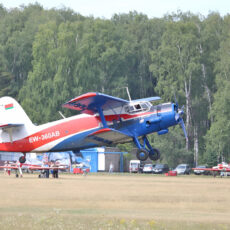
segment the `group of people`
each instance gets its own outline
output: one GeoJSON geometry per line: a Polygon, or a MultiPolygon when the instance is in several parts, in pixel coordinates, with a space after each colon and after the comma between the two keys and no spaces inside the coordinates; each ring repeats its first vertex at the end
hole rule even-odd
{"type": "MultiPolygon", "coordinates": [[[[56,162],[51,162],[51,165],[49,166],[48,162],[46,163],[44,163],[43,168],[41,171],[41,172],[38,177],[41,178],[49,178],[51,172],[53,178],[58,178],[58,165],[54,163],[56,162]],[[47,168],[47,169],[44,168],[48,167],[47,168]]],[[[11,176],[11,170],[15,170],[16,172],[16,177],[23,177],[22,168],[22,166],[23,164],[19,162],[19,160],[15,163],[14,163],[7,161],[4,162],[4,174],[11,176]]]]}
{"type": "MultiPolygon", "coordinates": [[[[42,168],[37,170],[41,170],[41,173],[37,176],[40,178],[49,178],[51,173],[53,178],[57,178],[59,177],[58,173],[59,169],[57,168],[61,165],[59,165],[55,162],[53,160],[51,163],[47,162],[43,162],[42,168]]],[[[10,161],[5,161],[4,167],[5,174],[8,174],[10,177],[11,171],[12,169],[16,171],[16,177],[23,177],[22,168],[22,166],[23,164],[19,162],[19,160],[15,163],[17,164],[8,162],[10,161]]],[[[81,166],[82,174],[85,175],[89,172],[89,167],[88,167],[83,164],[81,166]]],[[[113,173],[114,171],[114,166],[112,162],[110,162],[109,169],[109,173],[113,173]]]]}
{"type": "MultiPolygon", "coordinates": [[[[15,165],[16,175],[16,177],[23,177],[22,170],[22,163],[18,162],[20,161],[18,160],[15,165]]],[[[11,169],[13,168],[12,163],[8,162],[10,161],[5,161],[4,168],[5,166],[4,171],[6,175],[7,173],[10,177],[11,173],[11,169]]]]}
{"type": "Polygon", "coordinates": [[[51,165],[50,166],[52,169],[49,168],[49,164],[47,163],[46,163],[42,166],[45,168],[47,167],[47,169],[44,169],[41,171],[41,174],[39,174],[39,178],[49,178],[50,173],[52,174],[53,178],[58,178],[58,165],[55,164],[55,162],[51,162],[51,165]]]}

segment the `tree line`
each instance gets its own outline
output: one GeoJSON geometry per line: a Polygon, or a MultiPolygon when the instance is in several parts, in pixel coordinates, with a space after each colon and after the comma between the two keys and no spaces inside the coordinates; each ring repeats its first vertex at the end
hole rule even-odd
{"type": "MultiPolygon", "coordinates": [[[[162,153],[161,161],[168,163],[172,166],[184,162],[194,165],[198,163],[213,165],[222,160],[230,161],[230,96],[230,15],[222,16],[214,12],[205,17],[187,12],[178,12],[166,15],[161,18],[149,18],[144,14],[133,12],[126,14],[116,14],[110,19],[105,19],[90,17],[85,17],[68,8],[46,10],[40,4],[31,4],[19,8],[7,9],[0,4],[0,96],[12,96],[19,101],[33,122],[40,124],[60,118],[58,112],[64,102],[81,94],[91,91],[97,91],[111,95],[128,99],[125,88],[129,88],[132,99],[147,97],[158,95],[162,98],[162,102],[177,100],[180,106],[184,105],[186,127],[189,139],[185,141],[182,131],[179,126],[170,129],[170,133],[164,136],[151,135],[150,139],[153,146],[159,148],[162,153]]],[[[120,147],[129,151],[132,146],[129,143],[120,147]]],[[[61,110],[66,116],[74,114],[73,111],[61,110]]]]}

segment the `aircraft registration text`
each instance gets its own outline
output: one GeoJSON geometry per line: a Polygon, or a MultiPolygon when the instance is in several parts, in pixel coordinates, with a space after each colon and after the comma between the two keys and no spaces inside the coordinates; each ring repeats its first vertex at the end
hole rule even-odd
{"type": "Polygon", "coordinates": [[[29,142],[32,143],[39,141],[43,141],[48,139],[52,139],[51,138],[60,136],[60,132],[58,131],[54,131],[56,132],[51,132],[43,134],[39,136],[33,136],[29,138],[29,142]]]}

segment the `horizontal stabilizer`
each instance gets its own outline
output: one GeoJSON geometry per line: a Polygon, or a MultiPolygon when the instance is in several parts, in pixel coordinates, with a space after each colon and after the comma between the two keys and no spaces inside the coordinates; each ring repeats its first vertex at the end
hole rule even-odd
{"type": "Polygon", "coordinates": [[[13,128],[16,128],[24,126],[24,124],[0,124],[0,130],[2,130],[8,133],[10,140],[11,144],[13,141],[13,133],[12,135],[13,131],[13,128]]]}
{"type": "Polygon", "coordinates": [[[0,129],[6,129],[18,127],[25,125],[23,124],[0,124],[0,129]]]}
{"type": "Polygon", "coordinates": [[[101,129],[88,136],[87,139],[94,143],[102,145],[108,145],[120,143],[124,143],[127,142],[132,141],[132,136],[127,135],[119,131],[113,129],[107,128],[103,129],[101,129]]]}

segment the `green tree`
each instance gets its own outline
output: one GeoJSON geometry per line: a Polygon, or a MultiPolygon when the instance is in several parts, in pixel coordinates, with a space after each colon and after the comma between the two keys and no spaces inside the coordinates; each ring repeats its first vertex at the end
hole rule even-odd
{"type": "MultiPolygon", "coordinates": [[[[157,91],[161,94],[159,95],[164,95],[164,99],[169,99],[173,98],[174,93],[178,94],[179,98],[179,102],[185,102],[186,112],[186,126],[188,134],[191,140],[192,134],[192,97],[194,97],[195,92],[199,92],[198,88],[200,87],[199,80],[197,76],[200,70],[199,59],[200,57],[197,51],[198,42],[197,33],[197,29],[194,23],[186,18],[186,21],[180,20],[176,22],[172,21],[169,21],[165,32],[162,38],[162,42],[160,48],[156,51],[152,53],[152,57],[153,63],[150,67],[151,71],[158,74],[157,91]]],[[[190,147],[190,143],[187,143],[187,149],[191,148],[190,147]]]]}
{"type": "Polygon", "coordinates": [[[216,64],[216,70],[217,74],[216,77],[216,82],[217,90],[214,96],[214,100],[211,112],[210,111],[210,116],[213,117],[213,121],[211,127],[206,136],[206,150],[205,159],[209,159],[211,156],[215,156],[217,161],[226,160],[230,160],[230,145],[229,141],[230,131],[230,101],[229,97],[230,83],[230,55],[229,57],[230,49],[230,31],[229,27],[230,23],[230,18],[229,16],[225,18],[224,25],[223,38],[221,42],[219,53],[220,60],[216,64]]]}
{"type": "Polygon", "coordinates": [[[7,62],[5,58],[4,57],[3,53],[3,49],[0,45],[0,81],[1,85],[0,90],[0,97],[8,95],[12,94],[11,93],[11,91],[10,84],[13,78],[10,72],[7,71],[7,62]]]}
{"type": "Polygon", "coordinates": [[[178,126],[172,128],[170,128],[170,132],[168,134],[160,136],[156,134],[151,135],[150,137],[151,145],[160,150],[161,154],[160,162],[167,163],[170,167],[175,168],[178,164],[185,163],[185,162],[191,165],[193,165],[193,153],[192,151],[188,151],[185,147],[185,143],[184,138],[181,134],[180,129],[182,129],[178,126]]]}
{"type": "MultiPolygon", "coordinates": [[[[200,161],[213,163],[220,158],[229,158],[228,130],[229,126],[229,102],[228,97],[229,87],[229,49],[230,37],[229,33],[230,23],[229,16],[222,17],[218,14],[212,13],[206,17],[180,12],[160,18],[149,19],[146,15],[133,12],[126,14],[116,14],[109,20],[88,17],[84,17],[68,8],[46,10],[38,3],[7,10],[0,3],[0,96],[8,95],[19,99],[33,121],[42,123],[60,118],[58,112],[62,103],[75,96],[90,91],[97,91],[128,99],[125,89],[128,85],[132,99],[158,95],[162,97],[164,101],[174,100],[175,93],[180,105],[185,104],[186,125],[189,138],[185,149],[183,133],[179,127],[171,128],[171,133],[164,137],[154,135],[149,136],[153,145],[162,149],[162,160],[174,166],[179,163],[185,161],[192,163],[191,153],[194,152],[194,162],[200,161]]],[[[64,110],[66,116],[74,113],[70,111],[64,110]]],[[[132,145],[124,145],[124,149],[130,149],[132,145]]]]}
{"type": "MultiPolygon", "coordinates": [[[[49,23],[41,25],[38,32],[35,37],[35,40],[33,44],[33,70],[29,74],[27,82],[21,90],[19,95],[23,105],[26,110],[31,116],[36,123],[43,123],[60,118],[60,116],[57,112],[61,109],[61,105],[67,100],[72,98],[75,95],[81,94],[81,86],[77,75],[76,74],[76,69],[78,54],[77,48],[78,23],[65,22],[58,25],[55,21],[50,21],[49,23]]],[[[70,114],[70,112],[65,111],[65,113],[70,114]]]]}

